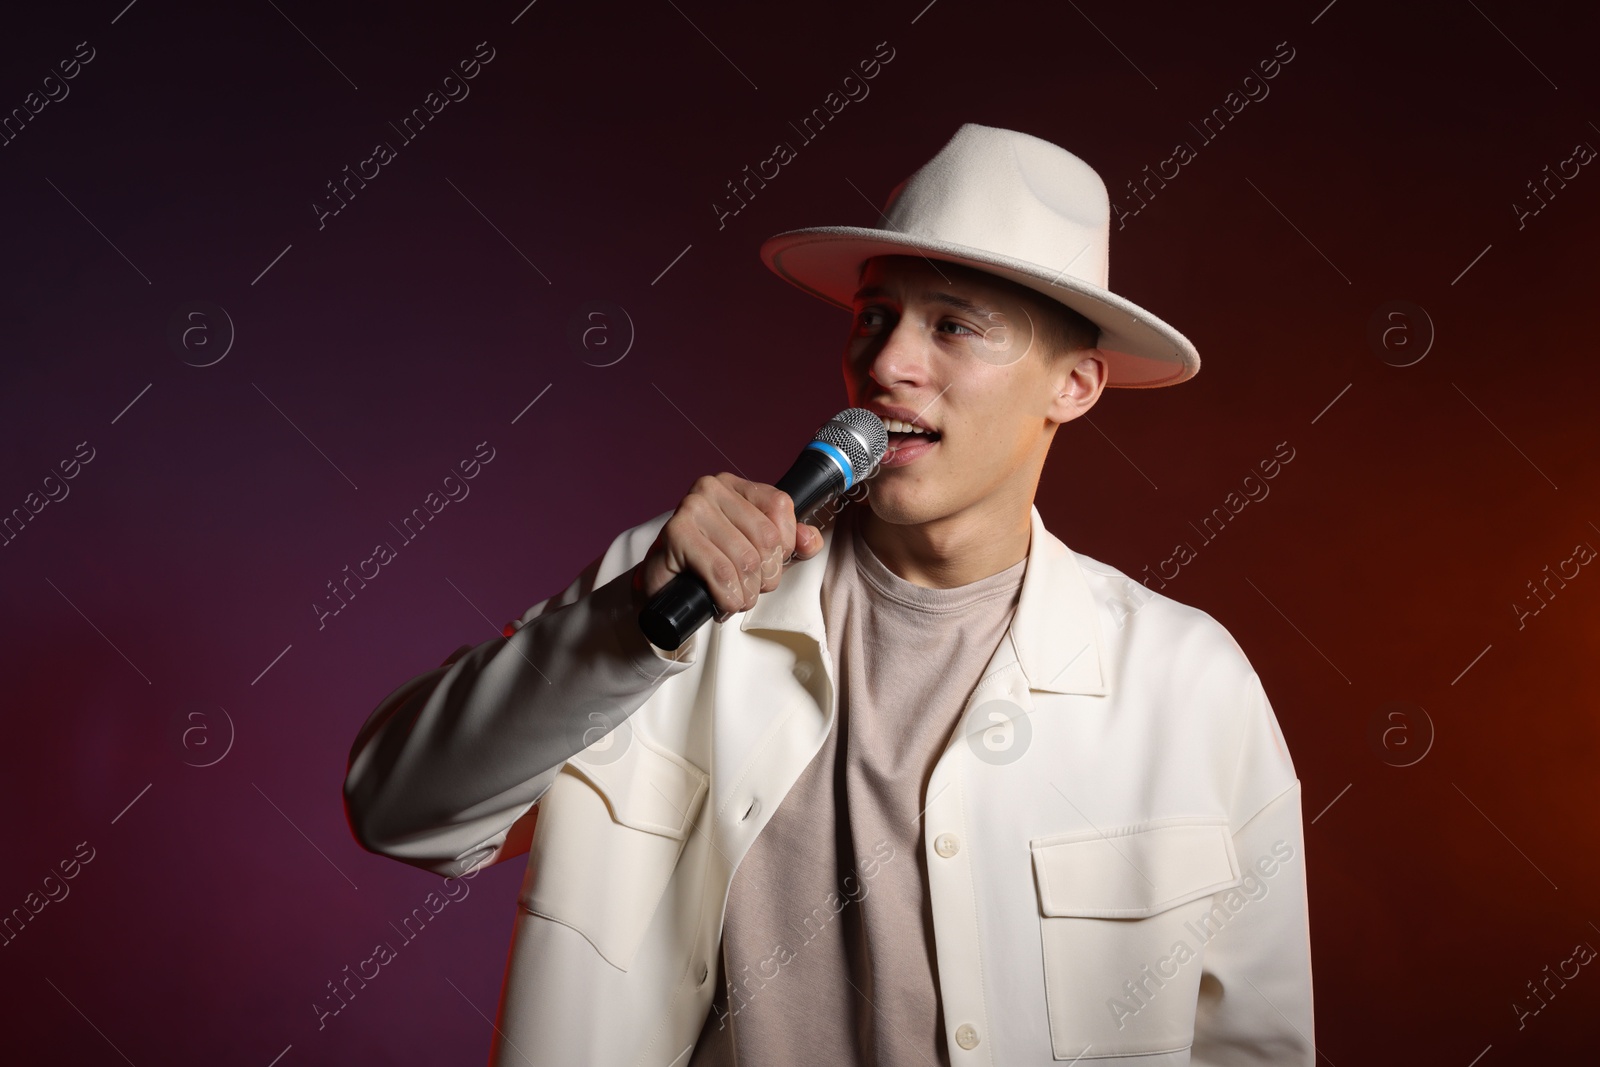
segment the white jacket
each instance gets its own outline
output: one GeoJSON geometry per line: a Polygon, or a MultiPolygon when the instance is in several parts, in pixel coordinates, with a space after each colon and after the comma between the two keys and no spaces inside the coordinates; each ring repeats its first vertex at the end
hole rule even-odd
{"type": "MultiPolygon", "coordinates": [[[[1036,508],[1018,607],[926,789],[925,842],[945,1035],[953,1067],[1051,1065],[1313,1064],[1313,1010],[1300,784],[1262,684],[1232,636],[1208,614],[1152,592],[1114,568],[1072,551],[1045,529],[1036,508]]],[[[351,826],[363,847],[446,876],[527,853],[491,1064],[684,1065],[711,1005],[725,902],[735,867],[823,742],[837,707],[819,595],[828,550],[795,566],[749,611],[704,628],[674,654],[654,648],[638,632],[629,579],[670,512],[621,534],[563,593],[529,608],[511,636],[460,649],[444,665],[401,686],[374,711],[353,745],[345,790],[351,826]]]]}

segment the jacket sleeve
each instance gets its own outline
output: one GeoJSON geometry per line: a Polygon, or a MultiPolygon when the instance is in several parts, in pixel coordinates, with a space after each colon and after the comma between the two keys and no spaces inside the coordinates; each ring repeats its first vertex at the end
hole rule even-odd
{"type": "Polygon", "coordinates": [[[1244,1065],[1313,1067],[1315,1058],[1307,886],[1300,786],[1277,722],[1258,677],[1252,671],[1234,790],[1235,808],[1233,839],[1243,881],[1239,887],[1219,895],[1218,903],[1226,920],[1205,945],[1191,1062],[1196,1067],[1238,1067],[1244,1065]]]}
{"type": "Polygon", "coordinates": [[[352,744],[343,789],[346,816],[357,842],[365,849],[449,877],[527,852],[535,813],[529,814],[565,763],[574,754],[602,738],[635,711],[663,681],[693,665],[698,637],[669,654],[650,643],[639,630],[632,572],[671,512],[623,533],[561,593],[532,606],[509,635],[458,648],[442,665],[397,687],[369,716],[352,744]]]}

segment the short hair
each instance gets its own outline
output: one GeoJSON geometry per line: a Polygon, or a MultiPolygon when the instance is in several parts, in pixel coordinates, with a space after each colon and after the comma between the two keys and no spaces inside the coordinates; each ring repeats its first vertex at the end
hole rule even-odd
{"type": "MultiPolygon", "coordinates": [[[[947,267],[980,277],[982,281],[1010,292],[1014,297],[1026,301],[1044,314],[1044,322],[1035,326],[1036,339],[1043,341],[1047,360],[1098,346],[1101,333],[1100,327],[1078,311],[1032,288],[972,265],[940,260],[947,267]]],[[[857,277],[858,285],[870,258],[909,259],[918,258],[907,254],[887,254],[879,257],[869,257],[860,263],[857,277]]]]}
{"type": "Polygon", "coordinates": [[[1040,305],[1047,313],[1041,332],[1051,355],[1064,355],[1098,346],[1101,330],[1099,326],[1080,313],[1060,302],[1036,293],[1040,305]]]}

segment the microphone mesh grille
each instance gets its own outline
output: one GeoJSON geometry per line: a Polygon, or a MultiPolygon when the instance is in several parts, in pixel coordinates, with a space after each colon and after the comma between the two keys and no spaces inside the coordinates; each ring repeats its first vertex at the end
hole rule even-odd
{"type": "Polygon", "coordinates": [[[849,408],[839,413],[818,431],[814,439],[828,444],[840,450],[848,459],[858,478],[877,465],[887,450],[887,432],[881,418],[872,412],[861,408],[849,408]]]}

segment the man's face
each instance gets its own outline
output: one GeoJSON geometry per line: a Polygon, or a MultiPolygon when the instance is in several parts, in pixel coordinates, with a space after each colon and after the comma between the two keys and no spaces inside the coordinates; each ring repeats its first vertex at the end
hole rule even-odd
{"type": "Polygon", "coordinates": [[[921,524],[976,508],[1002,514],[1029,506],[1055,426],[1083,412],[1096,400],[1104,379],[1097,349],[1053,357],[1040,319],[1046,305],[1019,292],[1003,280],[947,262],[903,256],[869,259],[862,275],[842,367],[851,404],[934,431],[929,433],[889,432],[890,449],[867,494],[875,515],[894,524],[921,524]]]}

